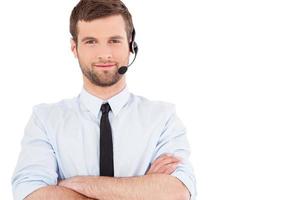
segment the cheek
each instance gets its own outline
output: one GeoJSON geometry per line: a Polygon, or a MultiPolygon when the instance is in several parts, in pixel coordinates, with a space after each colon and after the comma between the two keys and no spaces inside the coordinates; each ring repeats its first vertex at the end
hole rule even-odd
{"type": "Polygon", "coordinates": [[[83,62],[87,63],[95,60],[93,59],[97,57],[93,55],[95,54],[94,53],[90,51],[86,51],[82,49],[78,51],[78,57],[81,61],[82,62],[83,62]]]}
{"type": "Polygon", "coordinates": [[[128,49],[129,48],[124,47],[124,48],[117,49],[114,51],[113,52],[113,58],[118,59],[120,61],[124,62],[128,60],[130,53],[128,49]]]}

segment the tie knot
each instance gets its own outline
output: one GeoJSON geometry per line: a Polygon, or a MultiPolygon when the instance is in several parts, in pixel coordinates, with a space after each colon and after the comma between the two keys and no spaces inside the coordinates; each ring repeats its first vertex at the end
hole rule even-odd
{"type": "Polygon", "coordinates": [[[102,114],[108,114],[111,109],[109,104],[107,103],[103,104],[102,104],[101,108],[102,114]]]}

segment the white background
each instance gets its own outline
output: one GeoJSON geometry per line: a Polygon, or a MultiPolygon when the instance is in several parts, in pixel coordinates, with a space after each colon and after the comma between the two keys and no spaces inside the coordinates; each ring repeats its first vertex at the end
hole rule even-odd
{"type": "MultiPolygon", "coordinates": [[[[301,47],[301,11],[300,1],[286,0],[180,0],[154,0],[150,1],[136,0],[124,0],[132,13],[137,33],[137,40],[140,50],[137,60],[127,73],[128,86],[133,93],[144,96],[150,99],[168,101],[176,104],[178,114],[187,127],[192,151],[191,160],[194,166],[197,180],[198,200],[221,200],[225,199],[238,200],[301,200],[301,105],[301,63],[300,59],[301,47]]],[[[1,125],[0,154],[1,161],[0,168],[0,199],[12,199],[10,181],[18,156],[24,128],[29,118],[33,105],[44,102],[49,103],[76,96],[82,87],[81,73],[77,62],[71,53],[69,45],[70,36],[68,31],[70,11],[78,1],[72,0],[54,0],[50,1],[32,0],[22,1],[1,1],[0,14],[0,56],[1,77],[0,89],[1,93],[0,114],[1,125]]]]}

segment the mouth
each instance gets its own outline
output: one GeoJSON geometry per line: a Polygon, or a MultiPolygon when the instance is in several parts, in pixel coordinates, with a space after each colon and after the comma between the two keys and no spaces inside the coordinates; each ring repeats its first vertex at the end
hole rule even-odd
{"type": "Polygon", "coordinates": [[[95,67],[100,68],[110,68],[116,66],[116,65],[112,63],[107,63],[109,64],[94,64],[95,67]]]}

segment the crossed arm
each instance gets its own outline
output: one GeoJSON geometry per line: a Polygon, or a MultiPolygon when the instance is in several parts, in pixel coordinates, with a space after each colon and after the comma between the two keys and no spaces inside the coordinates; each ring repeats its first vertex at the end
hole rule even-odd
{"type": "Polygon", "coordinates": [[[179,159],[169,155],[163,155],[153,162],[147,174],[143,176],[133,177],[125,177],[117,178],[98,176],[79,176],[64,180],[59,182],[57,186],[50,186],[42,188],[34,192],[27,197],[26,200],[61,199],[87,199],[110,200],[151,200],[155,199],[159,200],[163,199],[174,200],[189,200],[189,192],[182,182],[177,179],[177,178],[170,175],[175,169],[178,163],[180,162],[179,159]]]}
{"type": "Polygon", "coordinates": [[[88,200],[93,198],[89,198],[77,192],[67,188],[59,186],[46,186],[48,187],[43,187],[35,191],[25,198],[25,200],[59,200],[64,199],[69,200],[67,199],[82,200],[88,200]]]}

